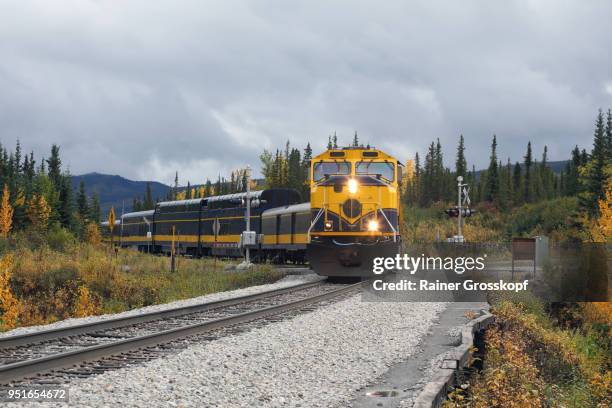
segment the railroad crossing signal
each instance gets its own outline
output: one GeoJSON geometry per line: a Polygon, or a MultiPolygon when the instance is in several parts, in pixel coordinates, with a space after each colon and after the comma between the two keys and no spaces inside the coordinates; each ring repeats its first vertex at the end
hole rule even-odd
{"type": "Polygon", "coordinates": [[[458,218],[460,213],[462,217],[469,217],[473,215],[476,211],[472,209],[468,208],[460,208],[456,206],[448,209],[444,211],[448,216],[454,218],[458,218]]]}
{"type": "Polygon", "coordinates": [[[465,185],[463,185],[462,191],[463,201],[463,205],[468,206],[471,204],[471,201],[469,197],[469,186],[465,185]]]}

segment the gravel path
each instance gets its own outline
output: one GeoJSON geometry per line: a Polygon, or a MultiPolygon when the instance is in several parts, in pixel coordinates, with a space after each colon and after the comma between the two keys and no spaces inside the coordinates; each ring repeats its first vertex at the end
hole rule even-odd
{"type": "Polygon", "coordinates": [[[17,328],[0,334],[0,338],[13,335],[19,335],[44,330],[66,327],[105,320],[113,318],[131,316],[174,308],[215,301],[277,289],[298,285],[307,282],[322,280],[323,278],[317,275],[311,274],[306,275],[289,275],[275,283],[249,287],[232,291],[221,292],[159,305],[152,305],[115,314],[109,314],[79,318],[72,318],[45,325],[33,326],[17,328]]]}
{"type": "Polygon", "coordinates": [[[435,318],[445,307],[445,303],[364,303],[358,295],[345,300],[290,319],[271,324],[243,333],[192,347],[179,353],[140,365],[109,372],[88,379],[76,380],[69,385],[71,406],[104,407],[108,406],[137,407],[177,406],[184,407],[323,407],[346,406],[356,391],[383,373],[394,363],[405,359],[418,350],[419,340],[426,334],[435,318]]]}

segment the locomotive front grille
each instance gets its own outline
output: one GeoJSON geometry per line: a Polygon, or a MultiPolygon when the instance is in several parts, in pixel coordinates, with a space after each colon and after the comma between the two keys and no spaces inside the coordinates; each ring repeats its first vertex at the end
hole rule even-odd
{"type": "Polygon", "coordinates": [[[354,218],[359,216],[361,214],[362,210],[362,205],[358,200],[354,199],[348,199],[342,204],[342,209],[345,215],[350,218],[354,218]]]}

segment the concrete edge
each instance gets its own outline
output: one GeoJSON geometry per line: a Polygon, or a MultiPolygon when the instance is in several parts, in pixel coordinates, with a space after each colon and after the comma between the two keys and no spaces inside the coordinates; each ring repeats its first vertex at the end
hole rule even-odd
{"type": "Polygon", "coordinates": [[[474,334],[490,325],[494,321],[494,317],[487,309],[481,309],[481,316],[472,320],[462,327],[462,343],[448,353],[448,357],[442,362],[441,366],[434,374],[432,378],[425,386],[416,399],[413,406],[415,408],[437,408],[441,406],[444,400],[446,400],[447,392],[454,382],[455,374],[457,370],[466,366],[471,354],[470,350],[474,344],[474,334]]]}

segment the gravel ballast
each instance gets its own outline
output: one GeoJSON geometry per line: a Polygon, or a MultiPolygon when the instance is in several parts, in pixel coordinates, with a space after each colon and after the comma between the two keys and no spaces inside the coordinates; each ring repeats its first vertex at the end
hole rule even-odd
{"type": "Polygon", "coordinates": [[[425,336],[438,315],[445,307],[445,303],[384,303],[362,302],[359,295],[292,318],[206,343],[194,345],[181,352],[139,365],[104,373],[94,377],[74,381],[69,385],[71,406],[105,406],[142,407],[171,406],[193,407],[251,407],[255,406],[278,407],[323,407],[346,406],[356,391],[385,372],[393,364],[408,358],[417,351],[420,339],[425,336]]]}

